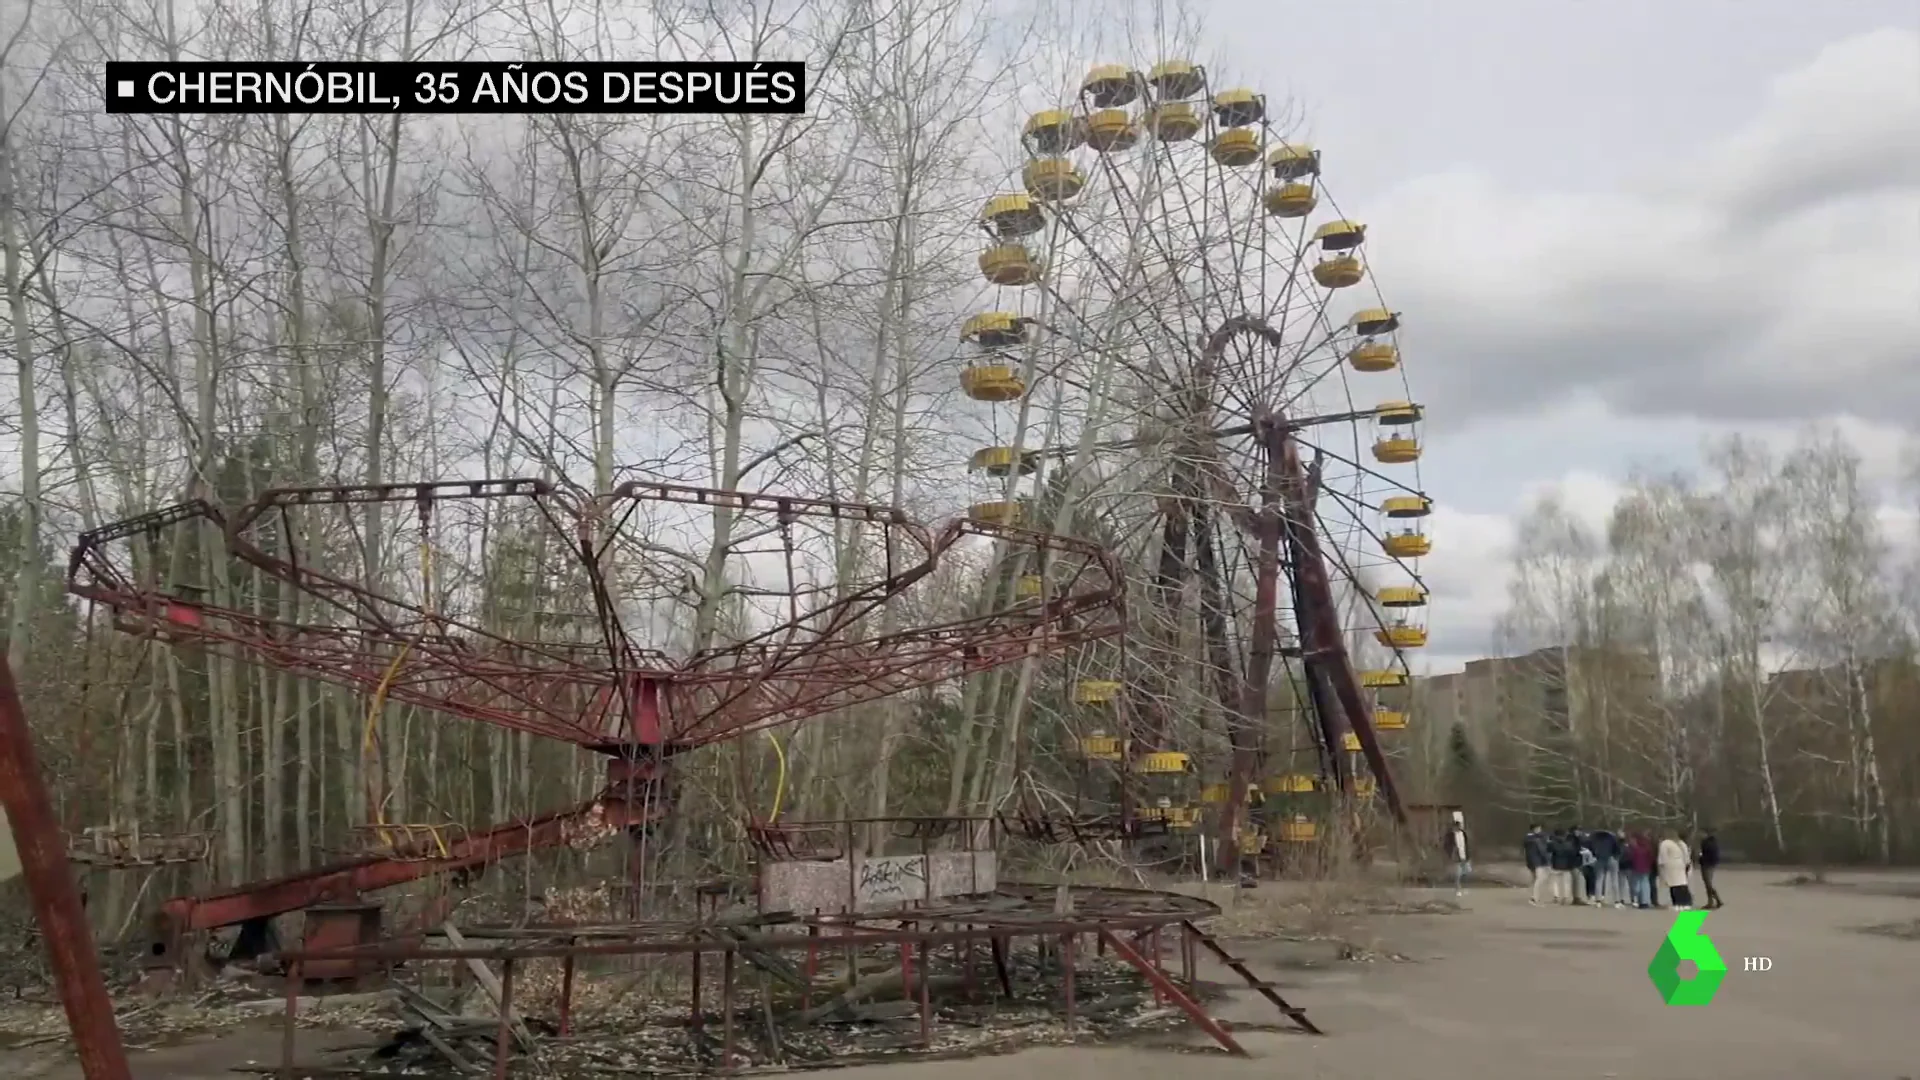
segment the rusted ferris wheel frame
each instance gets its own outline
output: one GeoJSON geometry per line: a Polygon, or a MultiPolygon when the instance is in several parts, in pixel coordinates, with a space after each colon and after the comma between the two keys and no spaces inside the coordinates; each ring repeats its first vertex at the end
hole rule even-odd
{"type": "Polygon", "coordinates": [[[1116,634],[1123,629],[1120,568],[1109,553],[1088,541],[960,520],[933,534],[892,507],[662,484],[628,484],[600,498],[578,499],[539,481],[511,479],[269,490],[230,517],[197,499],[92,530],[78,540],[69,562],[68,591],[112,611],[118,628],[366,692],[381,687],[387,699],[580,746],[608,756],[607,786],[586,804],[465,834],[428,859],[364,856],[209,895],[175,898],[162,905],[160,933],[167,939],[336,901],[438,874],[478,869],[506,857],[572,842],[586,831],[633,830],[672,812],[660,769],[673,754],[1116,634]],[[835,590],[834,598],[740,642],[678,660],[633,645],[618,622],[599,559],[634,504],[650,501],[709,507],[740,515],[772,514],[782,524],[810,518],[864,521],[892,531],[910,556],[875,581],[835,590]],[[284,557],[269,553],[259,534],[275,520],[290,539],[289,512],[300,507],[412,503],[425,520],[439,501],[525,499],[575,544],[570,549],[593,587],[605,637],[595,644],[511,639],[387,596],[305,564],[296,549],[284,557]],[[860,620],[928,576],[943,555],[971,541],[989,541],[1023,551],[1063,572],[1057,594],[981,615],[861,639],[860,620]],[[115,559],[115,544],[213,529],[226,553],[255,572],[291,586],[358,625],[287,623],[180,589],[136,580],[132,559],[115,559]]]}
{"type": "MultiPolygon", "coordinates": [[[[1343,733],[1353,731],[1393,817],[1404,826],[1406,815],[1347,646],[1320,540],[1315,510],[1320,470],[1303,462],[1297,428],[1275,405],[1252,417],[1244,431],[1258,442],[1264,462],[1253,493],[1238,492],[1210,447],[1197,464],[1178,465],[1167,522],[1205,506],[1227,517],[1255,544],[1255,590],[1246,666],[1238,685],[1233,681],[1217,584],[1209,587],[1210,566],[1195,566],[1200,575],[1203,635],[1220,702],[1229,719],[1232,764],[1223,811],[1219,864],[1225,873],[1239,867],[1239,822],[1261,755],[1268,686],[1279,650],[1280,579],[1285,576],[1300,638],[1299,651],[1316,722],[1313,735],[1336,788],[1352,798],[1356,785],[1339,752],[1343,733]]],[[[1282,335],[1262,319],[1242,316],[1227,319],[1203,339],[1188,407],[1203,413],[1211,409],[1211,386],[1230,343],[1238,337],[1251,337],[1267,345],[1282,346],[1282,335]]],[[[1141,701],[1142,742],[1155,740],[1165,724],[1152,701],[1141,701]]],[[[1161,566],[1151,595],[1163,602],[1177,592],[1167,574],[1183,575],[1186,568],[1161,566]]],[[[1192,536],[1201,560],[1209,556],[1206,537],[1192,536]]],[[[1221,436],[1212,433],[1204,438],[1210,445],[1221,436]]]]}

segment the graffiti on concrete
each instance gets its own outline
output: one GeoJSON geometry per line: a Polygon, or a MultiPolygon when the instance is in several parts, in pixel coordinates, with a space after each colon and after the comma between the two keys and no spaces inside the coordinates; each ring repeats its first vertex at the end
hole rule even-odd
{"type": "Polygon", "coordinates": [[[898,903],[928,898],[925,858],[919,856],[867,857],[860,861],[856,884],[856,905],[862,907],[875,904],[898,903]]]}
{"type": "Polygon", "coordinates": [[[997,885],[995,854],[991,851],[961,852],[931,852],[926,855],[856,858],[852,867],[845,858],[828,861],[773,861],[760,868],[759,899],[762,912],[878,910],[947,897],[991,894],[997,885]]]}

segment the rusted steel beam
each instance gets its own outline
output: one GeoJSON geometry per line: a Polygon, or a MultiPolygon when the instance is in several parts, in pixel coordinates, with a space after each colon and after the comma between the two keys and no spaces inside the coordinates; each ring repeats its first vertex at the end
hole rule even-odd
{"type": "MultiPolygon", "coordinates": [[[[1287,471],[1299,479],[1292,493],[1288,531],[1294,549],[1296,584],[1305,616],[1318,631],[1314,639],[1319,654],[1316,663],[1326,678],[1348,725],[1361,743],[1362,752],[1395,821],[1404,828],[1409,819],[1382,746],[1351,655],[1347,650],[1311,500],[1317,495],[1317,471],[1301,467],[1298,443],[1288,431],[1279,435],[1279,448],[1285,457],[1287,471]]],[[[1354,795],[1353,777],[1341,776],[1346,796],[1354,795]]],[[[1339,761],[1337,750],[1331,757],[1339,761]]]]}
{"type": "Polygon", "coordinates": [[[6,810],[18,855],[84,1076],[89,1080],[131,1080],[130,1068],[95,949],[92,934],[72,876],[65,843],[39,770],[13,673],[0,647],[0,802],[6,810]]]}
{"type": "Polygon", "coordinates": [[[1163,972],[1110,929],[1103,927],[1098,930],[1108,948],[1139,971],[1165,1000],[1181,1010],[1197,1025],[1232,1055],[1240,1057],[1250,1056],[1221,1024],[1180,988],[1163,972]]]}
{"type": "Polygon", "coordinates": [[[644,824],[664,814],[660,802],[606,799],[537,818],[505,824],[448,844],[448,856],[423,859],[370,857],[313,869],[212,894],[171,899],[161,905],[162,926],[174,933],[203,931],[300,910],[321,903],[346,900],[424,878],[481,867],[532,851],[558,847],[568,842],[574,830],[586,824],[617,829],[644,824]]]}

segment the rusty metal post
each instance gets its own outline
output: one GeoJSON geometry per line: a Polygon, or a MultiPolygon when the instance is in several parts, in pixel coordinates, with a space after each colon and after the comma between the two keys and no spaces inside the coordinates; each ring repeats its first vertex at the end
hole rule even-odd
{"type": "Polygon", "coordinates": [[[296,1026],[299,990],[302,985],[301,964],[296,962],[289,966],[285,976],[284,1003],[285,1007],[282,1040],[281,1080],[295,1080],[296,1026]]]}
{"type": "Polygon", "coordinates": [[[820,927],[816,925],[809,925],[807,933],[808,941],[804,971],[805,977],[800,1006],[803,1012],[811,1007],[811,995],[818,968],[820,927]]]}
{"type": "MultiPolygon", "coordinates": [[[[564,1038],[572,1035],[572,1025],[571,1008],[575,979],[576,957],[570,954],[563,959],[562,984],[560,993],[558,1025],[560,1036],[564,1038]]],[[[577,939],[568,938],[569,946],[577,939]]]]}
{"type": "Polygon", "coordinates": [[[926,962],[932,951],[932,946],[928,946],[922,953],[923,967],[918,986],[918,1016],[921,1042],[922,1046],[930,1049],[932,1045],[931,1030],[931,1011],[930,992],[931,972],[926,962]]]}
{"type": "Polygon", "coordinates": [[[1065,1007],[1065,1029],[1068,1035],[1072,1036],[1076,1015],[1076,987],[1075,980],[1076,958],[1076,934],[1069,934],[1064,937],[1062,945],[1062,961],[1065,1007]]]}
{"type": "Polygon", "coordinates": [[[1249,1056],[1226,1029],[1206,1012],[1193,998],[1182,992],[1168,980],[1158,967],[1107,928],[1103,928],[1098,932],[1106,939],[1111,950],[1146,978],[1160,993],[1160,999],[1180,1008],[1190,1019],[1230,1054],[1236,1057],[1249,1056]]]}
{"type": "Polygon", "coordinates": [[[130,1067],[115,1019],[86,916],[73,881],[61,833],[40,773],[12,671],[0,646],[0,803],[6,811],[37,921],[67,1017],[83,1075],[89,1080],[131,1080],[130,1067]]]}
{"type": "Polygon", "coordinates": [[[514,960],[508,957],[502,964],[499,1020],[495,1035],[495,1045],[494,1080],[506,1080],[509,1069],[509,1061],[513,1048],[512,1013],[514,978],[514,960]]]}
{"type": "Polygon", "coordinates": [[[1193,989],[1197,979],[1197,963],[1196,946],[1192,931],[1183,924],[1179,938],[1183,983],[1189,991],[1193,989]]]}
{"type": "Polygon", "coordinates": [[[731,946],[723,953],[722,1020],[722,1046],[720,1070],[725,1073],[732,1069],[734,1037],[735,981],[735,965],[736,953],[731,946]]]}
{"type": "MultiPolygon", "coordinates": [[[[860,910],[858,883],[858,864],[862,857],[855,849],[856,833],[850,817],[843,816],[842,832],[844,857],[847,861],[847,893],[844,911],[855,912],[860,910]]],[[[850,951],[848,955],[850,978],[857,981],[858,969],[854,954],[850,951]]]]}
{"type": "Polygon", "coordinates": [[[691,1004],[689,1024],[692,1029],[697,1032],[703,1028],[702,971],[702,952],[697,949],[691,954],[691,1004]]]}
{"type": "MultiPolygon", "coordinates": [[[[1145,938],[1146,950],[1143,954],[1156,969],[1163,969],[1158,928],[1147,931],[1145,938]]],[[[1155,985],[1155,1004],[1165,1004],[1166,1000],[1155,985]]]]}

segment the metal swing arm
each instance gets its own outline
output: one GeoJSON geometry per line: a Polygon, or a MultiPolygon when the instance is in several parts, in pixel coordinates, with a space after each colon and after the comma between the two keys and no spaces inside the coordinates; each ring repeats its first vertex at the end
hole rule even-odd
{"type": "Polygon", "coordinates": [[[407,883],[446,874],[481,869],[508,858],[569,845],[594,832],[640,827],[662,819],[669,809],[658,796],[643,800],[608,792],[594,800],[557,812],[505,823],[448,842],[445,856],[417,859],[374,856],[338,862],[217,892],[169,899],[159,907],[159,931],[169,937],[221,928],[334,902],[342,902],[407,883]]]}
{"type": "MultiPolygon", "coordinates": [[[[632,745],[665,742],[684,749],[842,709],[1121,632],[1121,572],[1109,553],[1086,541],[970,522],[952,524],[933,540],[908,527],[927,555],[797,621],[679,663],[614,642],[558,643],[516,641],[374,596],[359,587],[264,552],[238,533],[267,514],[263,506],[360,503],[445,489],[461,499],[525,493],[531,481],[270,492],[227,523],[213,506],[196,500],[82,535],[70,562],[68,591],[114,610],[119,628],[359,691],[384,693],[384,699],[612,754],[632,745]],[[381,625],[326,625],[287,622],[212,602],[194,589],[135,584],[133,570],[116,562],[108,545],[189,525],[197,519],[224,531],[235,558],[353,615],[381,609],[381,625]],[[1048,602],[862,639],[844,631],[861,616],[925,578],[940,555],[970,539],[1010,543],[1069,570],[1048,602]]],[[[894,510],[813,500],[628,484],[620,493],[625,500],[654,496],[739,509],[903,524],[894,510]]]]}

